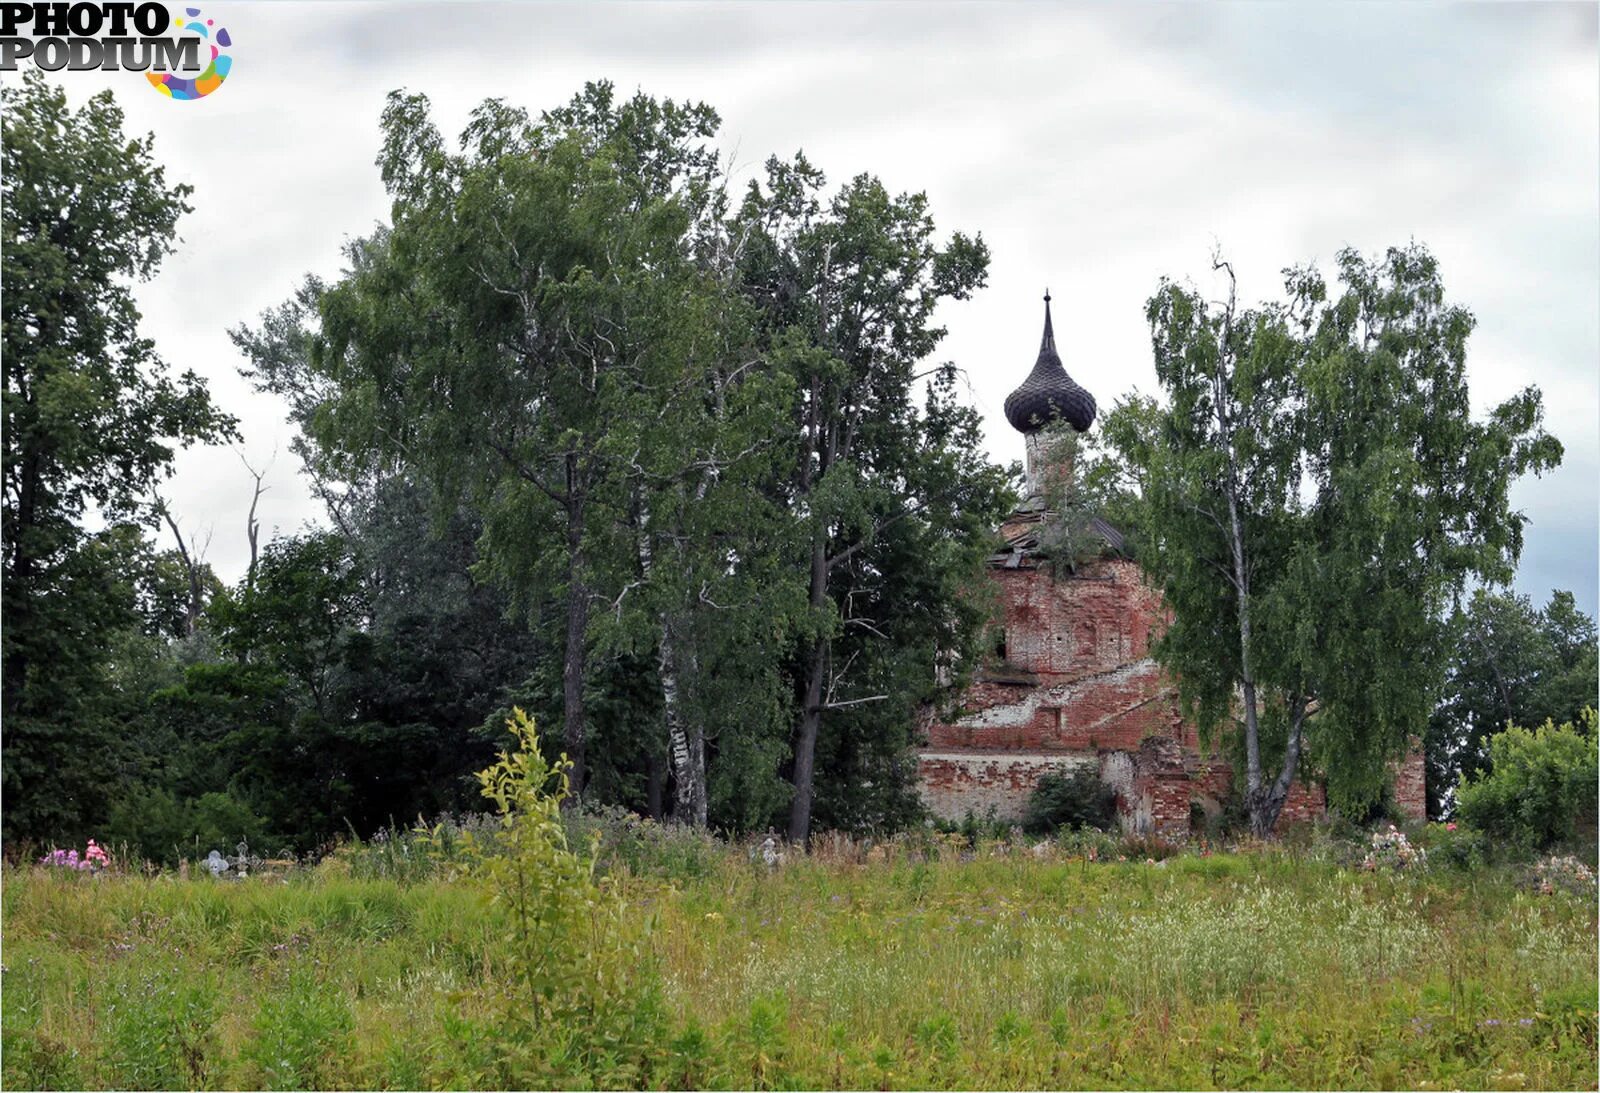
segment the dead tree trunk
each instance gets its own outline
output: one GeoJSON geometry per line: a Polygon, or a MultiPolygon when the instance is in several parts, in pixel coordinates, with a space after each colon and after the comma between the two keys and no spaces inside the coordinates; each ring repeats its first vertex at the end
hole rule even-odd
{"type": "Polygon", "coordinates": [[[184,567],[188,586],[188,596],[185,608],[185,636],[192,638],[197,631],[199,619],[204,607],[201,562],[197,555],[192,553],[165,501],[157,494],[155,507],[174,536],[181,561],[184,567]]]}
{"type": "Polygon", "coordinates": [[[246,592],[253,590],[258,559],[259,537],[259,522],[256,515],[260,496],[268,489],[263,484],[266,468],[259,472],[247,461],[241,452],[240,458],[254,480],[252,497],[246,520],[246,531],[250,554],[246,578],[246,592]]]}

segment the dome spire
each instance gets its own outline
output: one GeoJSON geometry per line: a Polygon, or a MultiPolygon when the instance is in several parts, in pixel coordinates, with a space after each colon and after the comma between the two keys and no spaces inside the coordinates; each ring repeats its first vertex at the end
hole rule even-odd
{"type": "Polygon", "coordinates": [[[1039,354],[1033,369],[1021,385],[1007,397],[1004,408],[1008,420],[1020,433],[1033,434],[1058,417],[1079,432],[1087,431],[1094,419],[1096,411],[1095,399],[1067,375],[1056,348],[1050,304],[1052,298],[1047,287],[1045,294],[1045,321],[1039,354]]]}

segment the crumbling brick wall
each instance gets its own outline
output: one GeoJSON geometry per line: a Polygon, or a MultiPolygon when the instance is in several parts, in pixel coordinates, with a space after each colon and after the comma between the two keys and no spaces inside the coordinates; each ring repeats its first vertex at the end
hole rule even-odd
{"type": "Polygon", "coordinates": [[[1420,822],[1427,819],[1427,802],[1425,778],[1426,765],[1420,739],[1413,738],[1410,752],[1394,767],[1393,796],[1396,809],[1403,815],[1420,822]]]}
{"type": "MultiPolygon", "coordinates": [[[[999,593],[999,646],[950,716],[930,718],[920,759],[921,794],[931,813],[950,819],[990,814],[1002,819],[1020,819],[1029,795],[1044,774],[1096,762],[1105,781],[1117,790],[1121,821],[1126,828],[1176,839],[1188,834],[1192,804],[1213,812],[1227,799],[1234,774],[1220,755],[1203,753],[1195,729],[1182,719],[1171,682],[1149,653],[1150,642],[1167,617],[1161,599],[1133,562],[1121,559],[1106,560],[1070,577],[1057,578],[1020,553],[990,568],[999,593]]],[[[1424,814],[1423,761],[1419,745],[1396,769],[1395,798],[1399,809],[1420,819],[1424,814]]],[[[1289,825],[1326,816],[1326,798],[1321,785],[1294,783],[1278,822],[1289,825]]],[[[1013,535],[1028,525],[1014,520],[1006,529],[1013,535]]]]}

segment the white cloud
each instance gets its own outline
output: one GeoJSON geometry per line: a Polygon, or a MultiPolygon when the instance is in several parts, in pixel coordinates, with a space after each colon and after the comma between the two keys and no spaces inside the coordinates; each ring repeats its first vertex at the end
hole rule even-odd
{"type": "MultiPolygon", "coordinates": [[[[713,104],[725,118],[723,145],[745,171],[800,147],[836,181],[868,169],[897,189],[926,189],[941,227],[983,231],[995,255],[988,290],[948,310],[945,355],[969,368],[994,457],[1019,459],[1022,447],[999,413],[1004,396],[1032,366],[1045,284],[1057,296],[1058,336],[1069,369],[1106,405],[1133,387],[1154,389],[1142,304],[1161,275],[1201,277],[1214,239],[1235,259],[1247,296],[1272,296],[1284,265],[1331,258],[1346,243],[1371,251],[1416,237],[1435,249],[1450,292],[1480,318],[1469,371],[1479,407],[1531,382],[1542,386],[1569,461],[1558,473],[1516,490],[1532,520],[1521,586],[1541,600],[1552,586],[1572,587],[1592,612],[1596,605],[1597,362],[1600,358],[1600,73],[1594,5],[1307,5],[499,4],[219,3],[236,42],[234,73],[220,93],[193,104],[163,100],[131,73],[66,76],[73,95],[112,85],[135,131],[153,129],[172,176],[196,186],[183,248],[141,293],[147,330],[170,360],[207,374],[221,403],[241,417],[253,462],[281,449],[260,514],[267,530],[289,531],[320,513],[295,474],[281,407],[240,381],[226,329],[284,298],[306,271],[336,272],[341,242],[387,214],[374,162],[383,95],[396,86],[429,92],[445,132],[456,132],[473,104],[493,95],[536,110],[562,102],[587,78],[713,104]]],[[[228,578],[242,571],[249,478],[231,454],[185,452],[170,493],[190,526],[215,525],[211,559],[228,578]]]]}

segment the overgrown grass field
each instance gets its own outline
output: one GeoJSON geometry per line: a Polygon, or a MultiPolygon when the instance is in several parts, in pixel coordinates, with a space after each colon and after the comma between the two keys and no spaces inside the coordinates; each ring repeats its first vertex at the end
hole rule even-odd
{"type": "Polygon", "coordinates": [[[971,852],[791,859],[773,870],[737,849],[693,859],[667,876],[612,871],[628,920],[644,937],[638,1021],[647,1034],[626,1051],[565,1073],[544,1038],[534,1060],[505,1041],[492,987],[507,977],[505,912],[471,879],[438,874],[417,881],[354,875],[349,858],[272,880],[87,875],[27,867],[4,871],[3,1075],[5,1088],[500,1087],[542,1082],[657,1087],[1075,1087],[1594,1088],[1596,1083],[1596,909],[1593,897],[1530,891],[1509,872],[1437,870],[1412,875],[1362,872],[1280,851],[1114,863],[1001,844],[971,852]]]}

